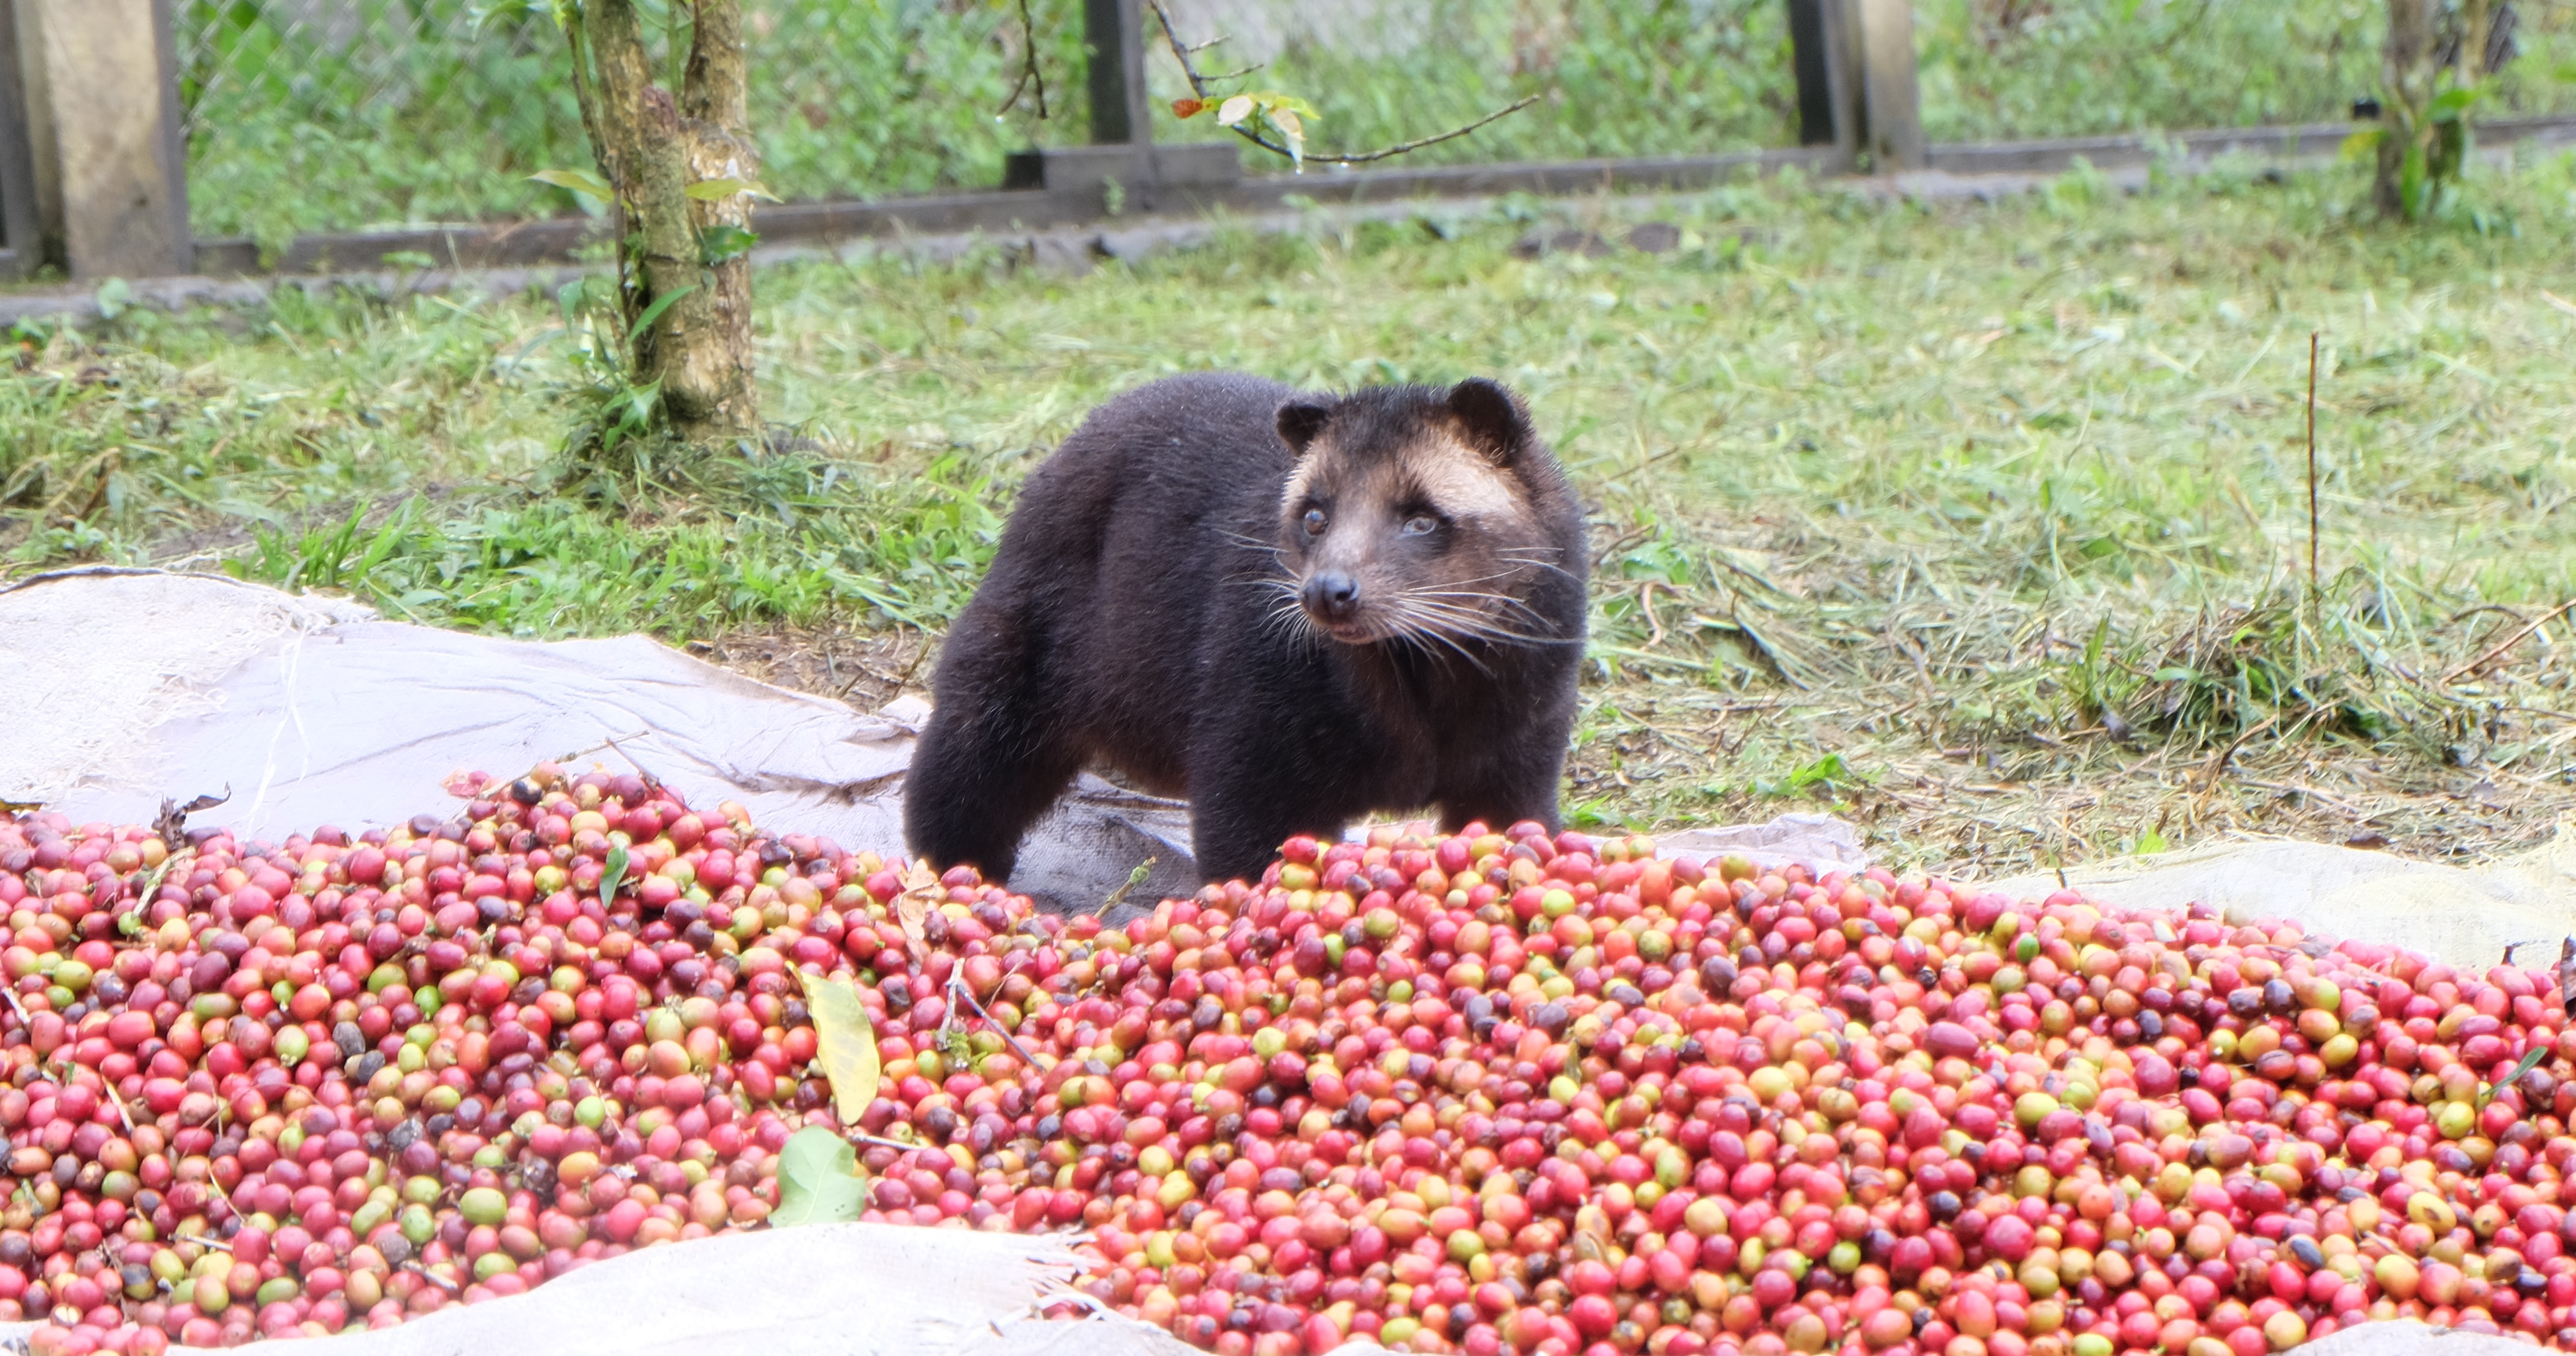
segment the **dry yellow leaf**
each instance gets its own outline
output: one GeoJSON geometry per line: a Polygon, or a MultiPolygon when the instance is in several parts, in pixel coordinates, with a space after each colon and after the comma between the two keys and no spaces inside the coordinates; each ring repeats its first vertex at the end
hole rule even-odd
{"type": "Polygon", "coordinates": [[[881,1082],[881,1061],[870,1023],[854,982],[845,976],[819,976],[802,972],[817,1039],[817,1061],[823,1068],[833,1094],[837,1118],[846,1126],[854,1125],[877,1096],[881,1082]]]}

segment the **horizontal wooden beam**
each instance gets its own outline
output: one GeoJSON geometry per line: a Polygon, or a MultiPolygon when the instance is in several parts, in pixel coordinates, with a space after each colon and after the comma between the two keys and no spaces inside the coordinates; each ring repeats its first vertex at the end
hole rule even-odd
{"type": "MultiPolygon", "coordinates": [[[[1793,167],[1815,174],[1831,173],[1839,163],[1834,148],[1813,146],[1705,156],[1652,157],[1260,175],[1225,184],[1160,186],[1145,203],[1130,195],[1129,212],[1274,211],[1299,201],[1360,204],[1527,193],[1546,196],[1692,190],[1793,167]]],[[[364,272],[399,266],[399,256],[423,257],[439,269],[519,268],[568,262],[605,241],[604,226],[587,219],[302,236],[266,264],[248,240],[208,240],[197,243],[196,272],[214,276],[364,272]]],[[[973,232],[1028,232],[1106,221],[1097,189],[1032,189],[764,207],[754,225],[768,244],[806,244],[856,238],[973,232]]],[[[1934,145],[1926,167],[1949,175],[2058,173],[2082,159],[2104,169],[2150,164],[2177,149],[2191,161],[2204,162],[2232,152],[2283,160],[2333,155],[2354,128],[2343,123],[2206,131],[2160,137],[2121,135],[2009,143],[1934,145]]],[[[2576,116],[2485,120],[2477,126],[2481,146],[2576,144],[2576,116]]]]}

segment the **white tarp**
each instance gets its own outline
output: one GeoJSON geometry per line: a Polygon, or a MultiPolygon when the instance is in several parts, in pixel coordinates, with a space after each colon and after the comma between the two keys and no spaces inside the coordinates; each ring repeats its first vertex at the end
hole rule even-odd
{"type": "MultiPolygon", "coordinates": [[[[385,620],[355,602],[296,596],[211,575],[89,569],[39,576],[0,592],[0,799],[43,803],[85,821],[150,822],[164,800],[230,793],[231,800],[197,820],[268,839],[327,823],[355,831],[437,811],[443,779],[465,769],[511,778],[542,761],[577,755],[576,765],[648,770],[700,808],[739,799],[759,822],[832,838],[845,849],[901,853],[901,785],[925,705],[909,700],[873,714],[750,680],[643,637],[537,643],[462,634],[385,620]]],[[[1066,906],[1095,907],[1148,857],[1158,865],[1131,898],[1190,892],[1196,885],[1181,808],[1086,776],[1059,812],[1033,830],[1015,886],[1066,906]]]]}
{"type": "MultiPolygon", "coordinates": [[[[2312,935],[2360,939],[2417,950],[2452,964],[2482,969],[2502,961],[2508,948],[2521,965],[2553,964],[2562,939],[2576,932],[2576,829],[2563,824],[2552,842],[2519,856],[2473,869],[2419,862],[2383,852],[2280,839],[2250,838],[2067,869],[2066,884],[2105,903],[2142,910],[2177,911],[2199,902],[2215,905],[2234,923],[2260,918],[2293,920],[2312,935]]],[[[2060,887],[2054,872],[1996,881],[1991,888],[2016,897],[2042,895],[2060,887]]]]}
{"type": "MultiPolygon", "coordinates": [[[[383,620],[364,607],[197,575],[93,569],[35,577],[0,593],[0,799],[43,802],[82,820],[149,821],[166,799],[230,791],[232,799],[200,820],[267,837],[330,822],[352,830],[404,820],[437,803],[436,786],[465,768],[509,776],[550,758],[650,770],[699,806],[739,799],[761,823],[832,837],[846,849],[899,853],[901,780],[924,707],[900,702],[874,714],[750,681],[642,637],[540,644],[462,635],[383,620]]],[[[646,1356],[662,1353],[952,1353],[956,1356],[1179,1356],[1192,1350],[1161,1330],[1111,1315],[1073,1324],[1034,1321],[1036,1306],[1066,1296],[1067,1240],[849,1224],[719,1237],[628,1254],[518,1296],[321,1343],[328,1356],[646,1356]]],[[[2115,904],[2161,910],[2214,901],[2235,917],[2293,917],[2317,934],[2403,944],[2461,964],[2491,965],[2508,943],[2551,943],[2576,929],[2576,837],[2479,872],[2306,843],[2255,840],[2068,870],[2065,883],[2115,904]]],[[[1158,866],[1131,898],[1141,904],[1194,887],[1184,808],[1088,778],[1025,847],[1018,887],[1064,905],[1092,908],[1149,856],[1158,866]]],[[[1857,870],[1869,864],[1856,828],[1826,816],[1797,813],[1764,824],[1688,830],[1658,839],[1667,855],[1741,853],[1762,864],[1857,870]]],[[[2404,1324],[2371,1324],[2312,1344],[2318,1356],[2498,1356],[2520,1344],[2404,1324]]],[[[2056,873],[1993,882],[2005,894],[2041,895],[2060,886],[2056,873]]],[[[0,1325],[0,1346],[27,1331],[0,1325]]]]}
{"type": "MultiPolygon", "coordinates": [[[[0,591],[1,800],[42,803],[83,821],[150,822],[163,801],[230,794],[196,821],[267,839],[329,823],[354,832],[438,811],[442,780],[465,769],[510,778],[549,758],[651,772],[700,808],[738,799],[760,823],[831,838],[846,850],[900,854],[903,777],[927,705],[904,698],[875,713],[753,681],[641,636],[539,643],[471,635],[390,621],[349,600],[293,595],[212,575],[93,568],[39,576],[0,591]]],[[[1142,863],[1155,865],[1127,899],[1145,904],[1197,888],[1184,805],[1124,790],[1090,774],[1024,844],[1013,887],[1060,908],[1096,909],[1142,863]]],[[[1673,838],[1671,852],[1743,851],[1767,865],[1793,860],[1853,869],[1867,862],[1851,826],[1819,815],[1793,815],[1771,824],[1691,831],[1673,838]]]]}

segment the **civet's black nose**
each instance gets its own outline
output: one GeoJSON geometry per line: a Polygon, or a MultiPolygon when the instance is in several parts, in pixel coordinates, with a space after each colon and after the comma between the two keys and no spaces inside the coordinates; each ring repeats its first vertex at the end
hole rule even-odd
{"type": "Polygon", "coordinates": [[[1351,620],[1358,613],[1361,589],[1357,580],[1345,573],[1326,571],[1309,576],[1302,593],[1302,604],[1312,616],[1330,623],[1339,623],[1351,620]]]}

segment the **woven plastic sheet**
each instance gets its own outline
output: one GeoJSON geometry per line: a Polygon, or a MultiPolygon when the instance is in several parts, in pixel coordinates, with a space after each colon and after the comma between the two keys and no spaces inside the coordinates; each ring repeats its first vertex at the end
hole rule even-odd
{"type": "MultiPolygon", "coordinates": [[[[348,601],[296,596],[211,575],[91,569],[37,577],[0,592],[0,728],[0,799],[42,803],[85,821],[151,822],[164,801],[229,796],[194,820],[267,839],[329,823],[353,831],[404,821],[439,803],[438,786],[453,773],[474,769],[509,778],[547,759],[651,773],[700,806],[740,800],[758,821],[831,838],[847,851],[902,852],[901,785],[925,705],[900,701],[875,714],[752,681],[641,636],[534,644],[394,623],[348,601]]],[[[1128,898],[1146,902],[1196,888],[1182,807],[1084,777],[1056,813],[1033,830],[1015,886],[1058,908],[1096,908],[1149,858],[1155,866],[1128,898]]]]}
{"type": "MultiPolygon", "coordinates": [[[[792,1356],[1184,1356],[1192,1350],[1157,1328],[1115,1316],[1072,1322],[1038,1320],[1036,1307],[1062,1298],[1074,1266],[1067,1239],[849,1222],[732,1234],[635,1252],[574,1271],[526,1294],[438,1312],[395,1327],[295,1343],[292,1350],[324,1356],[792,1356]]],[[[0,1325],[0,1344],[21,1340],[33,1325],[0,1325]]]]}
{"type": "MultiPolygon", "coordinates": [[[[2199,902],[2216,906],[2232,921],[2293,920],[2311,935],[2402,947],[2480,971],[2507,958],[2528,966],[2553,962],[2562,939],[2576,932],[2576,830],[2562,825],[2554,841],[2519,856],[2473,868],[2446,866],[2342,846],[2276,839],[2223,841],[2183,851],[2068,869],[2064,884],[2102,902],[2134,909],[2174,912],[2199,902]]],[[[2056,872],[1997,881],[1989,888],[2014,897],[2038,897],[2061,887],[2056,872]]]]}
{"type": "MultiPolygon", "coordinates": [[[[832,837],[845,848],[899,852],[902,776],[924,708],[901,703],[874,714],[752,682],[640,637],[541,644],[459,635],[385,621],[365,608],[196,575],[101,570],[37,577],[0,593],[0,798],[42,801],[84,820],[147,821],[165,799],[231,791],[231,800],[199,818],[259,838],[333,822],[350,830],[410,818],[450,773],[470,767],[507,776],[548,758],[650,770],[698,804],[740,799],[761,822],[832,837]]],[[[1069,1296],[1069,1240],[853,1224],[725,1236],[646,1250],[580,1270],[525,1295],[437,1313],[392,1329],[299,1344],[324,1356],[655,1356],[665,1353],[934,1353],[940,1356],[1183,1356],[1192,1350],[1164,1331],[1120,1317],[1042,1322],[1039,1308],[1069,1296]]],[[[2576,833],[2516,860],[2473,871],[2309,843],[2257,839],[2067,871],[2062,884],[2120,906],[2167,911],[2212,902],[2237,918],[2294,918],[2316,935],[2409,946],[2460,964],[2491,965],[2508,945],[2550,943],[2576,930],[2576,833]]],[[[1031,837],[1016,886],[1064,907],[1095,908],[1148,857],[1156,863],[1122,914],[1195,887],[1183,807],[1088,779],[1031,837]]],[[[1827,816],[1794,813],[1763,824],[1691,829],[1659,836],[1662,851],[1853,871],[1869,864],[1856,828],[1827,816]]],[[[2521,1343],[2392,1322],[2361,1326],[2311,1345],[2317,1356],[2501,1356],[2521,1343]]],[[[1999,893],[2034,898],[2062,887],[2053,873],[1991,882],[1999,893]]]]}

